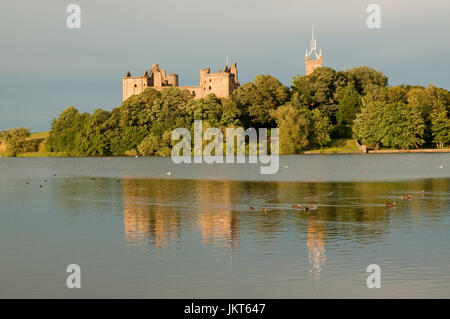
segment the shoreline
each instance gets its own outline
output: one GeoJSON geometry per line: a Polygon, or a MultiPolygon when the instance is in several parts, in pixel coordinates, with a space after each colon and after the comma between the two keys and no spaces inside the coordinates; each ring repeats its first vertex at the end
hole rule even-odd
{"type": "MultiPolygon", "coordinates": [[[[357,151],[350,152],[340,151],[324,151],[318,150],[306,151],[302,153],[294,154],[280,154],[280,156],[307,155],[334,155],[369,154],[396,154],[419,153],[450,153],[450,147],[445,149],[424,149],[402,150],[368,150],[367,152],[357,151]]],[[[107,158],[126,157],[132,158],[139,157],[171,157],[169,156],[160,156],[156,155],[150,156],[138,156],[116,155],[87,156],[70,156],[65,154],[51,153],[32,153],[28,154],[20,154],[16,157],[10,156],[0,155],[0,158],[51,158],[55,157],[62,158],[96,158],[109,157],[107,158]]]]}
{"type": "Polygon", "coordinates": [[[446,149],[423,149],[403,150],[369,150],[368,153],[370,154],[389,153],[446,153],[450,152],[450,148],[446,149]]]}

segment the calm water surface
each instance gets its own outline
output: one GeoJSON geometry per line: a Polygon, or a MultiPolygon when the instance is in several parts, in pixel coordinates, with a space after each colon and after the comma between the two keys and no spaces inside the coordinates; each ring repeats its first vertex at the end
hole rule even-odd
{"type": "Polygon", "coordinates": [[[281,157],[279,174],[260,176],[259,165],[175,165],[167,158],[54,158],[0,159],[0,298],[271,298],[399,298],[450,298],[450,154],[385,154],[379,155],[310,155],[281,157]],[[79,264],[82,271],[82,289],[66,289],[66,265],[79,264]],[[366,266],[377,263],[381,268],[381,289],[368,289],[366,266]],[[299,203],[312,207],[308,213],[290,206],[299,203]],[[386,208],[385,202],[397,202],[396,209],[386,208]],[[413,195],[409,201],[400,198],[407,194],[413,195]]]}

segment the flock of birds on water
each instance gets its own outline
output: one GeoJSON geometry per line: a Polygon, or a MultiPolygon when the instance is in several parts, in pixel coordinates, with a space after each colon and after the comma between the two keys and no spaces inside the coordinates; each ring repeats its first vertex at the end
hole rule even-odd
{"type": "MultiPolygon", "coordinates": [[[[317,209],[318,206],[313,204],[312,205],[306,204],[305,205],[299,204],[294,204],[290,206],[292,207],[291,208],[304,211],[305,212],[309,212],[317,209]]],[[[389,202],[385,204],[386,207],[395,209],[398,203],[394,202],[389,202]]],[[[409,200],[413,199],[411,193],[406,195],[399,196],[403,200],[409,200]]],[[[266,215],[269,211],[266,207],[262,207],[262,212],[266,215]]],[[[423,189],[417,192],[420,196],[424,196],[425,192],[423,189]]],[[[254,206],[250,206],[250,210],[252,211],[256,211],[256,207],[254,206]]]]}
{"type": "MultiPolygon", "coordinates": [[[[294,204],[290,206],[292,207],[290,208],[299,209],[300,209],[306,212],[308,212],[311,210],[316,210],[318,206],[313,204],[311,205],[294,204]]],[[[261,211],[266,214],[270,211],[265,207],[263,207],[261,211]]],[[[256,207],[254,206],[250,206],[250,210],[252,211],[256,211],[256,207]]]]}
{"type": "MultiPolygon", "coordinates": [[[[297,210],[301,210],[305,212],[309,212],[317,209],[318,207],[317,205],[313,204],[310,205],[308,204],[303,205],[299,203],[300,204],[294,204],[290,207],[297,210]]],[[[394,202],[389,202],[385,204],[386,207],[395,209],[398,203],[394,202]]],[[[402,195],[400,198],[403,200],[409,200],[413,199],[411,194],[406,194],[408,195],[402,195]]],[[[269,211],[267,207],[262,207],[261,211],[266,215],[269,211]]],[[[423,189],[419,191],[418,192],[419,195],[424,196],[425,192],[423,189]]],[[[254,206],[250,206],[250,210],[252,211],[256,211],[256,207],[254,206]]],[[[96,180],[95,176],[88,179],[94,181],[96,180]]],[[[226,178],[222,178],[221,181],[226,181],[226,178]]],[[[31,183],[27,180],[26,184],[28,185],[31,183]]],[[[39,187],[42,188],[44,184],[40,184],[39,187]]],[[[66,184],[70,180],[66,179],[65,179],[66,184]]],[[[170,172],[169,172],[165,174],[169,176],[170,176],[170,172]]],[[[44,179],[44,183],[47,183],[47,179],[44,179]]],[[[56,173],[52,176],[56,177],[56,173]]],[[[121,180],[117,180],[118,183],[121,180]]]]}
{"type": "MultiPolygon", "coordinates": [[[[390,203],[386,203],[386,207],[392,208],[396,208],[396,202],[388,202],[390,203]]],[[[410,200],[412,197],[412,195],[410,194],[406,195],[402,195],[401,198],[403,200],[410,200]]],[[[419,192],[418,190],[418,194],[422,196],[426,193],[425,192],[424,190],[420,190],[419,192]]]]}

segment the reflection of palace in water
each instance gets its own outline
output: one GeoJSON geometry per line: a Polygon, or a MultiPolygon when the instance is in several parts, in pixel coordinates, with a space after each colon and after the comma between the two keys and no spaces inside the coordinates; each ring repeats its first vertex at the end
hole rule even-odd
{"type": "MultiPolygon", "coordinates": [[[[274,183],[270,184],[197,180],[161,180],[123,179],[123,216],[125,239],[128,244],[151,247],[159,249],[182,243],[180,239],[183,234],[183,242],[188,238],[210,247],[240,249],[241,231],[254,231],[251,235],[273,238],[279,234],[290,231],[288,227],[293,224],[282,222],[291,216],[296,230],[303,235],[306,230],[306,243],[308,250],[309,271],[316,281],[320,278],[326,260],[325,239],[349,240],[362,244],[378,241],[386,232],[388,223],[393,219],[417,220],[422,218],[425,210],[428,218],[440,218],[439,211],[448,205],[448,199],[437,201],[411,192],[415,189],[426,189],[429,194],[447,194],[449,180],[415,181],[392,183],[355,183],[347,184],[315,183],[274,183]],[[300,199],[319,204],[319,208],[310,214],[281,209],[282,213],[273,210],[274,214],[263,214],[259,211],[241,214],[238,206],[264,202],[284,208],[300,199]],[[398,200],[397,211],[402,210],[404,214],[395,213],[385,207],[385,201],[398,200]],[[410,192],[414,195],[412,200],[401,201],[400,196],[406,192],[410,192]]],[[[64,197],[72,212],[77,201],[69,201],[64,197]]],[[[78,187],[70,184],[64,187],[78,187]]]]}
{"type": "Polygon", "coordinates": [[[240,223],[239,216],[231,210],[231,188],[230,183],[226,182],[220,184],[220,188],[217,193],[207,189],[212,187],[208,181],[203,183],[199,184],[199,188],[196,192],[198,200],[199,213],[199,227],[201,230],[203,243],[217,246],[235,248],[239,248],[239,227],[240,223]]]}
{"type": "Polygon", "coordinates": [[[123,189],[124,203],[123,205],[125,237],[127,244],[138,245],[149,245],[157,248],[161,248],[169,245],[169,240],[176,241],[178,237],[179,217],[177,213],[168,209],[167,205],[155,205],[151,203],[160,201],[163,204],[164,198],[163,194],[153,189],[153,183],[147,183],[143,180],[139,180],[123,179],[123,189]]]}
{"type": "Polygon", "coordinates": [[[209,245],[234,248],[239,247],[239,218],[231,209],[231,187],[225,183],[221,184],[216,193],[211,191],[215,185],[207,181],[191,181],[190,187],[182,187],[170,181],[124,179],[123,184],[124,208],[124,225],[125,237],[127,244],[160,248],[166,247],[176,242],[181,231],[182,215],[186,219],[184,224],[186,228],[193,223],[189,220],[193,217],[188,211],[185,215],[183,211],[193,206],[195,212],[194,216],[201,233],[202,242],[209,245]],[[170,203],[175,199],[170,195],[181,190],[187,194],[180,194],[180,198],[194,198],[194,202],[187,205],[183,203],[170,203]]]}
{"type": "Polygon", "coordinates": [[[325,247],[324,233],[324,229],[323,222],[318,221],[313,217],[308,217],[307,236],[307,241],[306,243],[308,248],[309,270],[312,275],[313,275],[315,280],[320,279],[320,273],[324,264],[326,260],[325,247]]]}

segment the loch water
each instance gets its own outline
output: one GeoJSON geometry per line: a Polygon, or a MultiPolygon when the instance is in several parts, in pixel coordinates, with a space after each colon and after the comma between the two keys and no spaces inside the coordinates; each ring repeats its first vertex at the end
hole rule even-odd
{"type": "Polygon", "coordinates": [[[174,164],[170,158],[131,158],[127,157],[95,158],[0,158],[0,298],[450,298],[450,153],[433,154],[281,155],[278,174],[260,175],[260,164],[174,164]],[[77,263],[81,269],[81,289],[68,289],[66,266],[77,263]],[[381,270],[381,289],[368,289],[367,284],[367,265],[378,264],[381,270]],[[396,207],[386,207],[386,203],[396,202],[396,207]]]}

